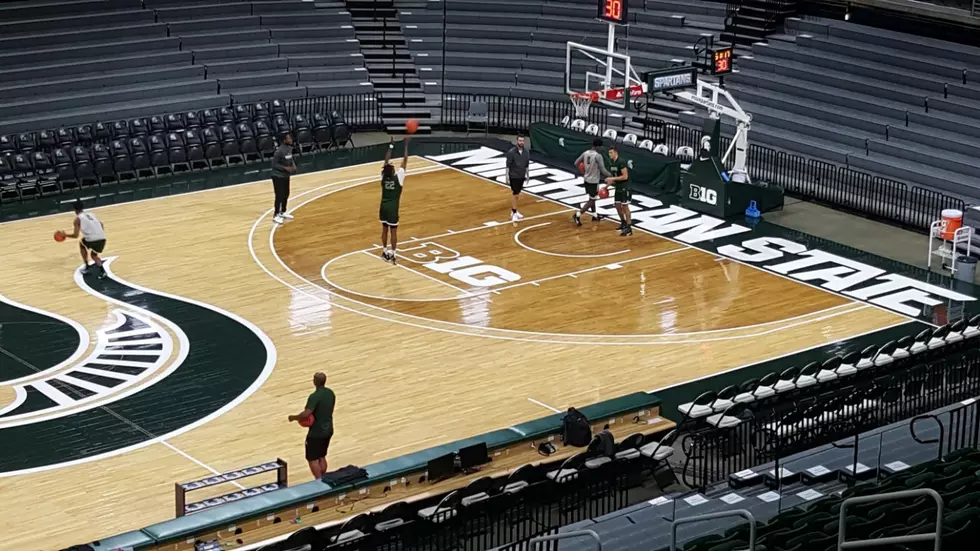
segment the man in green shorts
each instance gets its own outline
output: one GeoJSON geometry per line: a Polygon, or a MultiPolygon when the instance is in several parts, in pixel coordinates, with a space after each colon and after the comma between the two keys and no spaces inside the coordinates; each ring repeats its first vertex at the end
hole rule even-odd
{"type": "Polygon", "coordinates": [[[614,144],[607,148],[610,160],[609,170],[612,176],[605,178],[606,185],[615,185],[615,192],[614,196],[615,206],[621,221],[619,228],[621,236],[632,236],[630,211],[631,193],[629,179],[629,162],[621,157],[614,144]]]}
{"type": "Polygon", "coordinates": [[[404,142],[404,148],[403,159],[400,168],[396,170],[391,163],[391,153],[394,148],[393,138],[386,153],[381,179],[382,185],[382,192],[379,217],[382,225],[382,258],[392,264],[396,264],[397,238],[397,228],[399,221],[399,214],[400,198],[404,183],[407,166],[409,137],[405,137],[404,142]],[[391,236],[391,248],[388,247],[388,239],[389,229],[391,236]]]}
{"type": "Polygon", "coordinates": [[[313,415],[313,421],[309,428],[305,444],[305,455],[314,478],[319,480],[327,471],[327,464],[326,457],[331,439],[333,435],[333,416],[336,399],[334,392],[329,388],[325,386],[326,378],[325,373],[317,372],[314,376],[313,381],[315,389],[310,395],[303,411],[297,415],[292,415],[288,418],[290,422],[297,421],[303,422],[313,415]]]}

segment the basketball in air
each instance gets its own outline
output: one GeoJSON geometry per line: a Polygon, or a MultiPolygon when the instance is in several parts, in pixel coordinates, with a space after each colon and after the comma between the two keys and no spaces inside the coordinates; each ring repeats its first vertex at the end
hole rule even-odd
{"type": "Polygon", "coordinates": [[[66,237],[65,233],[60,230],[58,230],[54,232],[54,240],[57,242],[61,242],[65,241],[66,237]]]}
{"type": "Polygon", "coordinates": [[[585,170],[585,167],[584,162],[581,161],[576,165],[580,173],[584,174],[585,170]]]}
{"type": "Polygon", "coordinates": [[[608,186],[604,185],[603,185],[598,188],[598,194],[599,198],[605,199],[609,197],[609,193],[608,186]]]}
{"type": "Polygon", "coordinates": [[[298,420],[298,424],[302,427],[306,427],[307,428],[313,425],[315,419],[313,415],[310,415],[305,419],[298,420]]]}
{"type": "Polygon", "coordinates": [[[415,118],[407,120],[406,125],[406,132],[409,134],[414,134],[417,132],[419,125],[419,121],[415,118]]]}

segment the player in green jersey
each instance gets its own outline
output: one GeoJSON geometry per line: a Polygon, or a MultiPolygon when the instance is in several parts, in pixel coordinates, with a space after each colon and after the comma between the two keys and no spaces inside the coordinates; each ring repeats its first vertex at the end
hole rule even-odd
{"type": "Polygon", "coordinates": [[[619,228],[621,236],[632,236],[630,211],[629,209],[631,198],[628,161],[621,157],[613,144],[608,150],[610,161],[609,170],[612,176],[605,178],[606,185],[615,185],[615,192],[614,196],[615,206],[621,221],[619,228]]]}
{"type": "Polygon", "coordinates": [[[397,238],[397,229],[399,221],[399,212],[400,200],[405,178],[407,166],[409,137],[405,137],[404,142],[404,152],[401,166],[397,171],[391,163],[391,153],[394,148],[393,138],[386,153],[381,177],[382,191],[379,217],[382,225],[382,258],[392,264],[396,264],[397,238]],[[389,229],[391,236],[391,248],[388,247],[388,241],[389,229]]]}

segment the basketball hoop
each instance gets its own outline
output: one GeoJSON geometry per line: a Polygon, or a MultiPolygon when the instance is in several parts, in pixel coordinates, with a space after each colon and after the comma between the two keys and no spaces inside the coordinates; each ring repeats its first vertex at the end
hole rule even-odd
{"type": "Polygon", "coordinates": [[[644,85],[640,84],[636,84],[628,87],[609,88],[600,90],[585,92],[571,92],[569,95],[575,109],[576,116],[583,119],[588,117],[591,104],[601,99],[609,101],[621,101],[626,97],[633,98],[637,98],[641,97],[645,94],[644,85]]]}
{"type": "Polygon", "coordinates": [[[598,92],[574,92],[569,94],[570,99],[573,104],[576,116],[577,118],[587,119],[589,115],[590,107],[593,102],[598,100],[598,92]]]}

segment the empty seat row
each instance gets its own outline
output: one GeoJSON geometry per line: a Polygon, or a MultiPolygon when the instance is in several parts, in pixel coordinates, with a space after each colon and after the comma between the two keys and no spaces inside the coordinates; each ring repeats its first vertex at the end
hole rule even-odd
{"type": "Polygon", "coordinates": [[[832,357],[821,363],[813,362],[803,367],[791,367],[779,372],[770,373],[760,378],[751,378],[738,385],[732,385],[718,391],[709,391],[700,395],[693,401],[679,405],[678,410],[684,417],[684,422],[704,420],[709,424],[717,426],[720,422],[732,423],[731,418],[721,415],[737,404],[756,404],[767,407],[774,407],[778,402],[798,400],[801,396],[798,391],[826,392],[834,382],[841,382],[870,369],[893,365],[897,367],[914,357],[917,362],[928,361],[930,356],[960,345],[980,335],[980,314],[968,320],[960,320],[952,324],[933,329],[927,329],[914,336],[907,336],[879,347],[872,345],[860,351],[832,357]]]}
{"type": "MultiPolygon", "coordinates": [[[[144,133],[146,120],[119,121],[120,135],[104,142],[93,139],[92,129],[64,129],[39,136],[41,145],[31,137],[18,136],[16,140],[0,140],[0,186],[0,201],[23,200],[42,195],[55,194],[78,188],[247,163],[269,158],[286,135],[292,135],[299,154],[314,150],[346,145],[351,139],[351,130],[341,113],[314,114],[312,122],[301,114],[290,115],[280,111],[268,119],[264,114],[270,106],[263,105],[258,110],[249,109],[239,122],[199,126],[186,126],[179,130],[144,133]],[[15,143],[33,147],[28,151],[20,151],[14,148],[15,143]]],[[[176,117],[186,123],[186,113],[176,117]]],[[[171,120],[167,115],[160,120],[171,120]]]]}

